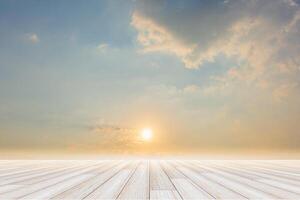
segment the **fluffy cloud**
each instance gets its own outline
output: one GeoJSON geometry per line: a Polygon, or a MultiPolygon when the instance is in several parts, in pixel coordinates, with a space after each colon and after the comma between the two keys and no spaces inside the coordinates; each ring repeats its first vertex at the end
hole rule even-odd
{"type": "Polygon", "coordinates": [[[102,43],[100,44],[96,47],[97,51],[99,51],[101,53],[107,52],[106,51],[109,47],[110,46],[106,43],[102,43]]]}
{"type": "Polygon", "coordinates": [[[280,102],[284,100],[286,98],[292,95],[294,91],[295,92],[296,92],[295,88],[297,87],[297,84],[283,84],[281,85],[273,91],[273,95],[274,99],[276,102],[280,102]]]}
{"type": "MultiPolygon", "coordinates": [[[[278,0],[274,1],[244,1],[229,1],[225,3],[222,1],[216,1],[204,2],[199,5],[194,6],[198,9],[194,9],[187,7],[168,7],[158,1],[150,2],[140,1],[132,16],[132,26],[138,30],[138,42],[142,45],[145,52],[152,52],[156,51],[172,53],[179,57],[188,68],[197,68],[207,61],[213,61],[216,56],[220,54],[224,54],[228,56],[238,56],[238,58],[253,62],[253,57],[260,57],[260,63],[263,58],[268,59],[280,51],[287,42],[291,45],[296,45],[287,41],[294,39],[299,30],[299,6],[293,1],[278,0]],[[261,50],[265,50],[257,54],[255,50],[261,50]]],[[[186,1],[187,5],[196,3],[192,1],[186,1]]],[[[294,47],[290,47],[290,49],[300,50],[294,47]]]]}
{"type": "Polygon", "coordinates": [[[133,13],[131,25],[135,27],[138,31],[138,36],[137,41],[145,48],[141,51],[145,53],[150,52],[161,52],[174,54],[180,58],[185,62],[187,62],[188,56],[193,52],[196,45],[188,45],[174,37],[167,29],[160,25],[155,22],[149,18],[147,18],[142,15],[137,11],[133,13]]]}
{"type": "Polygon", "coordinates": [[[121,151],[125,149],[129,149],[133,148],[140,143],[140,138],[138,137],[138,133],[137,129],[133,128],[124,127],[120,125],[112,124],[97,124],[97,125],[90,127],[92,137],[97,138],[98,142],[97,145],[101,145],[101,148],[105,149],[106,148],[112,148],[116,150],[120,150],[121,151]]]}
{"type": "Polygon", "coordinates": [[[39,43],[40,40],[37,34],[35,33],[27,33],[29,34],[25,34],[27,35],[25,36],[27,41],[28,41],[33,44],[39,43]]]}
{"type": "MultiPolygon", "coordinates": [[[[272,90],[277,94],[276,90],[283,92],[284,88],[288,89],[287,85],[298,85],[300,72],[300,41],[299,37],[300,33],[300,8],[296,1],[290,0],[276,0],[272,1],[254,0],[245,1],[241,0],[237,1],[225,1],[216,0],[212,1],[198,1],[172,2],[172,6],[168,1],[138,1],[137,7],[132,16],[132,25],[137,31],[137,41],[141,44],[143,52],[162,52],[172,54],[178,57],[184,64],[188,68],[198,68],[208,62],[216,62],[217,56],[223,56],[227,59],[233,60],[236,64],[224,74],[218,77],[213,78],[216,82],[205,91],[209,93],[213,90],[241,82],[255,86],[264,89],[268,88],[272,90]]],[[[284,95],[280,95],[282,100],[284,95]]]]}

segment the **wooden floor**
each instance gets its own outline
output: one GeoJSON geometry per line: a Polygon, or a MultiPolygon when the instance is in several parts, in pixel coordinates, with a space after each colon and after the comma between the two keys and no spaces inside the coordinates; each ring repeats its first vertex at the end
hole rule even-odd
{"type": "Polygon", "coordinates": [[[108,160],[73,161],[37,160],[33,161],[9,160],[2,160],[0,163],[0,199],[150,199],[270,199],[300,199],[300,161],[245,161],[229,160],[225,161],[189,160],[108,160]]]}

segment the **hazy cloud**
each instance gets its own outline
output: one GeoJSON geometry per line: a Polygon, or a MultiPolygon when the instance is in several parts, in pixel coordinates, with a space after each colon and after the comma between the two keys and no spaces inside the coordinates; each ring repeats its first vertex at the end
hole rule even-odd
{"type": "MultiPolygon", "coordinates": [[[[298,47],[299,39],[295,38],[295,33],[299,33],[299,6],[293,1],[276,0],[276,1],[241,1],[224,1],[205,1],[196,5],[197,9],[183,6],[165,7],[164,2],[154,1],[140,1],[132,16],[132,25],[138,32],[137,40],[143,47],[143,52],[164,52],[174,54],[180,58],[187,68],[197,68],[206,62],[212,62],[216,56],[223,54],[229,57],[245,61],[257,71],[267,64],[270,59],[278,59],[277,63],[288,61],[283,57],[280,58],[280,52],[287,46],[294,59],[296,55],[294,51],[299,51],[298,47]]],[[[196,2],[190,1],[186,2],[193,6],[196,2]]]]}
{"type": "Polygon", "coordinates": [[[29,33],[25,35],[26,40],[33,44],[39,43],[40,41],[40,40],[37,34],[35,33],[29,33]]]}
{"type": "Polygon", "coordinates": [[[189,1],[180,3],[176,2],[171,6],[165,1],[138,1],[137,7],[132,16],[132,25],[137,31],[137,41],[141,44],[143,52],[162,52],[176,55],[184,64],[188,68],[200,68],[204,63],[211,62],[218,62],[214,59],[221,55],[228,59],[233,60],[236,64],[224,74],[213,78],[215,82],[210,84],[209,88],[205,89],[205,93],[210,93],[221,89],[228,88],[229,84],[236,84],[239,82],[263,89],[267,89],[274,90],[274,93],[285,85],[291,85],[299,81],[300,52],[300,8],[296,1],[290,0],[278,0],[270,1],[256,0],[245,1],[241,0],[237,1],[223,1],[216,0],[212,1],[189,1]]]}
{"type": "Polygon", "coordinates": [[[274,100],[277,102],[281,102],[283,101],[290,96],[293,95],[293,91],[294,93],[297,86],[297,84],[283,84],[281,85],[275,89],[274,88],[273,94],[274,100]]]}
{"type": "MultiPolygon", "coordinates": [[[[90,140],[95,141],[91,144],[90,142],[89,145],[90,147],[97,147],[99,151],[100,150],[104,150],[104,151],[108,149],[118,152],[125,151],[123,150],[129,151],[132,149],[136,149],[138,144],[141,142],[140,139],[137,129],[111,123],[99,123],[101,124],[96,124],[89,127],[89,142],[90,140]]],[[[87,148],[88,145],[83,145],[87,148]]]]}
{"type": "Polygon", "coordinates": [[[138,12],[136,11],[133,13],[131,25],[138,30],[138,35],[137,40],[143,47],[142,52],[146,53],[149,52],[158,52],[174,54],[175,55],[182,59],[184,63],[188,63],[188,57],[193,51],[196,45],[189,45],[179,40],[175,37],[164,27],[151,20],[150,18],[146,18],[138,12]]]}
{"type": "Polygon", "coordinates": [[[97,46],[97,52],[98,50],[101,54],[102,53],[106,52],[107,48],[109,48],[109,45],[106,43],[102,43],[97,46]]]}

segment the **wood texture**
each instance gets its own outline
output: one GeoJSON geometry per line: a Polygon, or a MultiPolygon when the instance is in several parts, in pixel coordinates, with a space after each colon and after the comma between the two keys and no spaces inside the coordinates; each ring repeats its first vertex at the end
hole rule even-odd
{"type": "Polygon", "coordinates": [[[0,160],[0,199],[294,199],[300,199],[300,161],[296,160],[244,160],[242,161],[236,160],[125,160],[38,160],[0,160]]]}

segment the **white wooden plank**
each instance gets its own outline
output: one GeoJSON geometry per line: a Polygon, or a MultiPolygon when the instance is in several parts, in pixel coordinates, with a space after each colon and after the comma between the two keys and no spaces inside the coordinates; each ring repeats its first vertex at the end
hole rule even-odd
{"type": "Polygon", "coordinates": [[[263,167],[259,165],[261,163],[254,162],[251,164],[250,162],[248,165],[244,166],[245,165],[240,165],[237,163],[236,162],[235,167],[237,167],[250,170],[253,171],[270,175],[275,175],[276,177],[288,179],[300,182],[300,172],[289,172],[286,168],[284,171],[276,169],[276,167],[278,163],[274,163],[273,166],[263,167]]]}
{"type": "Polygon", "coordinates": [[[137,169],[123,189],[118,198],[121,199],[149,199],[149,163],[146,161],[142,161],[140,165],[139,165],[137,169]]]}
{"type": "Polygon", "coordinates": [[[71,173],[60,176],[54,179],[50,179],[41,183],[36,184],[28,186],[25,186],[17,190],[8,192],[6,193],[2,193],[0,196],[0,198],[13,198],[22,197],[28,195],[32,193],[38,192],[41,190],[42,190],[46,191],[47,189],[48,188],[59,183],[66,181],[69,179],[71,179],[77,176],[81,176],[84,172],[88,171],[98,166],[91,166],[93,167],[88,167],[71,173]]]}
{"type": "Polygon", "coordinates": [[[153,200],[161,200],[161,199],[165,200],[169,199],[172,200],[177,199],[181,199],[181,198],[178,193],[171,190],[151,190],[150,193],[150,199],[153,200]]]}
{"type": "Polygon", "coordinates": [[[198,187],[192,183],[187,179],[179,178],[173,178],[175,179],[171,179],[171,180],[175,186],[180,195],[183,199],[213,199],[213,198],[204,192],[199,189],[199,187],[198,187]]]}
{"type": "Polygon", "coordinates": [[[159,166],[159,161],[150,161],[150,190],[172,190],[176,191],[175,187],[174,187],[169,178],[166,174],[162,169],[160,165],[159,166]]]}
{"type": "Polygon", "coordinates": [[[15,171],[13,170],[6,173],[0,174],[0,180],[1,182],[6,180],[15,178],[19,178],[23,176],[27,176],[33,174],[40,173],[44,173],[46,169],[47,170],[52,169],[48,166],[41,166],[37,168],[27,168],[23,169],[20,171],[15,171]]]}
{"type": "Polygon", "coordinates": [[[205,168],[212,170],[211,172],[212,172],[217,175],[220,175],[226,178],[242,184],[246,185],[250,188],[252,188],[260,192],[262,192],[271,196],[273,196],[273,198],[295,198],[295,194],[293,194],[279,188],[257,181],[256,177],[253,177],[253,179],[249,178],[249,173],[248,176],[245,176],[245,173],[240,173],[233,170],[229,171],[223,168],[222,169],[213,167],[202,166],[204,169],[205,168]]]}
{"type": "Polygon", "coordinates": [[[31,194],[22,197],[19,199],[50,199],[51,197],[56,195],[63,191],[68,189],[77,184],[84,181],[92,176],[93,175],[87,174],[82,174],[79,176],[77,176],[73,178],[65,180],[65,181],[57,183],[57,184],[50,186],[43,190],[40,190],[31,194]]]}
{"type": "Polygon", "coordinates": [[[190,179],[171,165],[170,166],[170,161],[168,162],[161,162],[164,170],[171,180],[171,181],[183,199],[193,199],[197,197],[201,198],[202,199],[212,199],[213,197],[202,188],[200,187],[196,184],[190,179]]]}
{"type": "Polygon", "coordinates": [[[171,199],[182,199],[180,195],[165,172],[164,172],[159,164],[159,161],[150,161],[150,199],[168,199],[168,197],[171,197],[171,199]],[[159,191],[163,191],[164,192],[159,192],[159,191]],[[161,196],[158,195],[163,195],[161,196]]]}
{"type": "Polygon", "coordinates": [[[57,199],[83,199],[86,197],[98,188],[104,183],[111,178],[125,166],[129,164],[128,163],[123,161],[122,163],[116,163],[116,166],[111,166],[111,164],[107,163],[108,169],[104,169],[104,171],[85,182],[84,182],[73,187],[54,197],[52,198],[57,199]]]}
{"type": "Polygon", "coordinates": [[[220,183],[215,182],[207,177],[202,176],[201,173],[199,174],[193,171],[192,170],[182,166],[178,166],[178,168],[181,172],[185,174],[198,185],[204,189],[215,198],[218,199],[243,199],[247,198],[245,197],[233,190],[220,183]]]}
{"type": "Polygon", "coordinates": [[[52,170],[46,171],[45,173],[39,174],[39,175],[16,181],[14,183],[25,185],[30,185],[35,184],[58,177],[60,176],[69,174],[88,167],[91,165],[82,165],[82,164],[78,166],[70,166],[52,170]]]}
{"type": "MultiPolygon", "coordinates": [[[[276,162],[256,162],[256,165],[261,166],[267,169],[271,169],[278,170],[282,172],[286,172],[295,173],[299,175],[300,175],[300,167],[298,168],[286,165],[282,165],[282,161],[278,161],[276,162]]],[[[284,161],[287,163],[289,163],[289,161],[284,161]]],[[[300,163],[298,163],[299,164],[300,166],[300,163]]]]}
{"type": "MultiPolygon", "coordinates": [[[[28,165],[29,163],[28,164],[16,169],[13,169],[6,172],[1,172],[0,175],[0,179],[1,181],[9,179],[14,178],[25,176],[32,174],[55,169],[54,170],[58,169],[62,167],[66,167],[69,166],[64,163],[63,165],[62,165],[56,162],[50,163],[52,162],[45,162],[42,161],[39,163],[34,162],[30,165],[28,165]]],[[[73,165],[68,165],[71,166],[73,165]]]]}
{"type": "Polygon", "coordinates": [[[288,172],[285,172],[273,169],[260,167],[253,167],[254,170],[259,172],[271,175],[274,175],[278,177],[292,180],[297,181],[299,182],[300,180],[300,174],[288,172]]]}
{"type": "MultiPolygon", "coordinates": [[[[0,180],[0,185],[11,184],[29,184],[33,182],[37,179],[42,178],[47,175],[65,170],[65,168],[61,169],[52,169],[46,168],[38,171],[33,171],[29,173],[19,176],[12,178],[10,177],[4,180],[0,180]]],[[[70,169],[66,171],[68,172],[66,173],[71,172],[78,170],[78,169],[86,167],[87,166],[80,166],[82,165],[78,166],[66,167],[66,169],[70,169]]]]}
{"type": "Polygon", "coordinates": [[[167,172],[167,174],[170,179],[175,178],[186,178],[186,176],[179,171],[177,170],[176,169],[172,164],[174,164],[174,161],[160,161],[160,165],[165,172],[167,172]]]}
{"type": "Polygon", "coordinates": [[[5,186],[0,186],[0,194],[3,193],[14,190],[18,189],[23,187],[23,185],[3,185],[5,186]]]}
{"type": "Polygon", "coordinates": [[[207,173],[203,173],[204,176],[209,178],[215,181],[227,186],[227,187],[231,188],[244,196],[250,199],[277,199],[272,195],[270,195],[255,189],[243,184],[231,180],[217,175],[213,173],[209,173],[209,172],[207,173]]]}
{"type": "Polygon", "coordinates": [[[300,197],[300,182],[299,183],[297,186],[292,185],[276,181],[268,179],[259,179],[258,181],[260,182],[267,183],[267,184],[275,186],[283,189],[289,191],[296,193],[299,195],[298,197],[300,197]]]}
{"type": "Polygon", "coordinates": [[[106,182],[102,185],[85,198],[86,199],[116,199],[129,179],[134,172],[137,166],[137,163],[133,162],[132,163],[132,164],[125,168],[120,170],[119,172],[106,182]]]}
{"type": "Polygon", "coordinates": [[[249,183],[252,185],[256,184],[255,185],[263,190],[273,194],[281,198],[290,199],[294,199],[299,197],[299,193],[295,192],[295,190],[288,190],[287,188],[292,187],[290,188],[295,188],[299,187],[299,182],[292,181],[292,183],[297,184],[295,185],[285,183],[290,180],[288,180],[280,178],[275,177],[277,176],[272,175],[272,176],[255,172],[249,170],[245,170],[235,167],[226,167],[223,165],[222,169],[227,172],[234,173],[241,176],[246,176],[250,174],[252,174],[256,175],[253,183],[249,183]],[[282,184],[279,185],[284,185],[287,187],[281,187],[277,184],[273,184],[278,182],[282,184]],[[278,179],[281,181],[271,181],[274,179],[278,179]],[[261,185],[261,183],[265,183],[265,185],[261,185]],[[264,180],[271,180],[269,181],[262,181],[264,180]],[[262,177],[268,177],[266,178],[260,178],[262,177]],[[226,168],[230,170],[228,170],[224,169],[226,168]]]}
{"type": "Polygon", "coordinates": [[[180,160],[176,161],[172,160],[153,160],[149,161],[145,160],[140,161],[128,160],[113,161],[91,160],[4,160],[0,160],[0,199],[13,199],[17,198],[32,199],[82,199],[86,198],[93,199],[150,199],[208,199],[212,198],[219,199],[241,199],[245,198],[254,199],[300,199],[300,183],[299,179],[300,169],[300,162],[296,160],[274,160],[270,161],[262,160],[201,160],[188,161],[180,160]]]}

